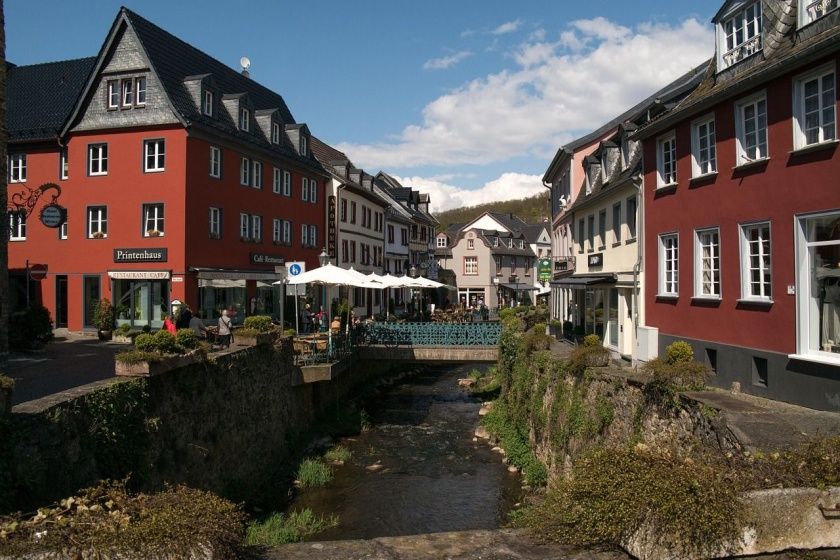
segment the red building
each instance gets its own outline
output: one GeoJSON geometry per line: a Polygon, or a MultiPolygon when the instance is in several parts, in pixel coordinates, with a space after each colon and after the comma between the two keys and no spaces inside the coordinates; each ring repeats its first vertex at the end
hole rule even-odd
{"type": "Polygon", "coordinates": [[[30,293],[50,310],[57,326],[77,330],[92,326],[91,303],[105,296],[116,306],[118,324],[159,327],[173,300],[182,300],[212,319],[222,308],[237,308],[239,317],[253,313],[279,314],[279,290],[271,284],[280,277],[275,268],[289,261],[302,261],[314,268],[324,242],[326,173],[309,151],[309,128],[295,121],[282,97],[180,40],[123,7],[119,13],[97,58],[10,68],[8,103],[11,225],[10,258],[16,302],[20,307],[26,291],[26,263],[48,266],[47,278],[30,284],[30,293]],[[66,209],[66,223],[58,228],[48,228],[38,215],[60,190],[55,202],[66,209]],[[41,189],[50,182],[59,188],[41,189]]]}
{"type": "Polygon", "coordinates": [[[736,381],[745,392],[828,410],[840,410],[840,156],[837,145],[837,68],[840,61],[840,13],[835,2],[764,1],[726,2],[714,19],[717,39],[716,52],[704,79],[694,92],[666,115],[641,129],[636,136],[644,141],[644,216],[647,325],[658,329],[659,351],[678,338],[692,343],[697,358],[705,361],[715,370],[715,383],[728,389],[736,381]]]}

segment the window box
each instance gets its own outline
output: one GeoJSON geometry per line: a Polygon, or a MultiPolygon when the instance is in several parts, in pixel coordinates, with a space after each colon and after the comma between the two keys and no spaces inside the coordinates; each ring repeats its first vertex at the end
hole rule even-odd
{"type": "Polygon", "coordinates": [[[103,239],[107,237],[107,234],[100,231],[97,231],[92,233],[91,238],[94,239],[103,239]]]}
{"type": "Polygon", "coordinates": [[[146,236],[149,237],[159,237],[163,235],[164,234],[160,231],[156,230],[147,230],[146,232],[146,236]]]}

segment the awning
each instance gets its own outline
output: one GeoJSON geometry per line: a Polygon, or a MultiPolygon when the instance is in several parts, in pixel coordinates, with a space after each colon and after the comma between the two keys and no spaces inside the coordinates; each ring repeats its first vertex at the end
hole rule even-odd
{"type": "Polygon", "coordinates": [[[189,270],[197,273],[197,278],[207,280],[252,280],[275,281],[281,279],[281,275],[272,270],[247,270],[194,267],[189,270]]]}
{"type": "Polygon", "coordinates": [[[540,288],[534,286],[529,284],[523,283],[518,284],[506,283],[500,283],[499,286],[506,288],[510,290],[521,292],[528,291],[538,291],[540,288]]]}
{"type": "Polygon", "coordinates": [[[616,284],[616,279],[614,275],[610,274],[611,275],[593,275],[589,276],[573,275],[569,277],[553,281],[549,284],[553,287],[558,287],[580,289],[597,285],[616,284]]]}

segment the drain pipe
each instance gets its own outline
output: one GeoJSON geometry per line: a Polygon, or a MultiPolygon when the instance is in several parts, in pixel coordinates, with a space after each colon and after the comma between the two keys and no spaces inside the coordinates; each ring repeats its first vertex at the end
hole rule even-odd
{"type": "MultiPolygon", "coordinates": [[[[551,254],[552,258],[550,262],[552,263],[552,277],[554,267],[553,260],[555,256],[554,254],[555,244],[555,236],[553,224],[554,214],[553,215],[552,196],[552,185],[546,183],[544,179],[542,179],[540,184],[549,190],[549,209],[550,213],[549,226],[549,231],[551,242],[551,254]]],[[[549,315],[549,319],[557,319],[557,317],[552,317],[555,306],[554,298],[550,294],[549,298],[550,306],[549,315]]],[[[553,294],[551,287],[549,293],[553,294]]]]}
{"type": "Polygon", "coordinates": [[[640,211],[641,207],[643,192],[643,178],[640,176],[635,186],[637,200],[636,204],[637,220],[636,234],[637,244],[637,259],[633,269],[633,296],[632,307],[634,336],[634,340],[637,346],[638,344],[639,312],[639,306],[638,302],[639,294],[639,277],[641,272],[642,262],[642,243],[644,238],[641,234],[644,230],[644,224],[642,218],[644,214],[640,211]]]}

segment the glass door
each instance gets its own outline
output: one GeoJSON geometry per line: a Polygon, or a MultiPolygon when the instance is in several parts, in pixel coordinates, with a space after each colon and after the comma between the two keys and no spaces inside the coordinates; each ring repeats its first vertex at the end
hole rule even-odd
{"type": "Polygon", "coordinates": [[[609,289],[608,306],[608,321],[609,345],[617,348],[619,343],[618,304],[618,289],[609,289]]]}
{"type": "Polygon", "coordinates": [[[96,304],[101,298],[100,276],[83,276],[83,326],[93,328],[94,311],[96,304]]]}
{"type": "Polygon", "coordinates": [[[65,275],[56,275],[56,307],[55,318],[56,328],[66,328],[68,325],[68,277],[65,275]]]}

